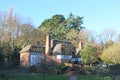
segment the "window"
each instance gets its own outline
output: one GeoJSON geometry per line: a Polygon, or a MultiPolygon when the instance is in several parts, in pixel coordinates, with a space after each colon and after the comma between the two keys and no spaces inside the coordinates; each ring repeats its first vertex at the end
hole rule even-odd
{"type": "Polygon", "coordinates": [[[32,56],[32,60],[35,60],[34,56],[33,58],[32,56]]]}
{"type": "Polygon", "coordinates": [[[55,55],[54,54],[53,59],[57,59],[57,55],[55,55]]]}

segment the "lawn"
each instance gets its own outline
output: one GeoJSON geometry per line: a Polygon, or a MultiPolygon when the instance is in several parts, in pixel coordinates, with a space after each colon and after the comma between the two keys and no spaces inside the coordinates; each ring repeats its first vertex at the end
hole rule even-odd
{"type": "Polygon", "coordinates": [[[110,80],[112,79],[108,76],[104,77],[98,77],[95,75],[80,75],[79,77],[78,75],[78,80],[110,80]]]}
{"type": "MultiPolygon", "coordinates": [[[[1,80],[69,80],[70,77],[69,76],[61,75],[44,75],[46,76],[42,75],[41,76],[35,75],[26,75],[22,76],[24,75],[19,76],[21,75],[14,77],[7,78],[9,79],[1,78],[0,79],[1,80]]],[[[110,77],[98,77],[95,75],[79,75],[77,78],[77,80],[111,80],[110,77]]]]}
{"type": "Polygon", "coordinates": [[[46,76],[42,75],[41,76],[35,75],[25,75],[27,76],[23,75],[25,76],[21,76],[11,77],[6,79],[4,78],[0,78],[0,80],[69,80],[69,77],[64,75],[44,75],[46,76]]]}

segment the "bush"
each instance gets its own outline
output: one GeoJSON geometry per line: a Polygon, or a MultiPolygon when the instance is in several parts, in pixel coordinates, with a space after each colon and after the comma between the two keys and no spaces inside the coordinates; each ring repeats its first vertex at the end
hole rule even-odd
{"type": "Polygon", "coordinates": [[[97,74],[99,76],[104,76],[102,75],[106,76],[104,75],[109,75],[109,70],[108,69],[103,67],[96,66],[94,67],[87,67],[84,69],[92,73],[93,74],[97,74]]]}
{"type": "Polygon", "coordinates": [[[97,71],[98,69],[94,67],[85,67],[84,69],[87,71],[91,72],[93,74],[97,74],[97,71]]]}
{"type": "Polygon", "coordinates": [[[109,69],[102,67],[101,66],[98,70],[97,74],[99,75],[97,76],[109,76],[109,69]]]}
{"type": "Polygon", "coordinates": [[[8,71],[4,69],[0,71],[0,78],[5,79],[3,80],[7,80],[10,75],[8,71]]]}
{"type": "Polygon", "coordinates": [[[57,74],[66,73],[64,72],[68,71],[69,67],[67,67],[63,64],[65,63],[61,63],[61,64],[55,67],[54,72],[57,74]]]}
{"type": "Polygon", "coordinates": [[[114,76],[120,75],[120,64],[115,64],[117,65],[110,65],[109,67],[110,73],[113,77],[114,76]]]}

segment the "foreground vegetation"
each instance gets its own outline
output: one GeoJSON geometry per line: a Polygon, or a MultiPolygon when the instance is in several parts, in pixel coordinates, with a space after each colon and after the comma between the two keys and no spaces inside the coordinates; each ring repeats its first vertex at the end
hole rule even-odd
{"type": "Polygon", "coordinates": [[[28,69],[20,67],[14,68],[10,68],[12,69],[6,68],[0,69],[0,80],[69,80],[71,75],[76,75],[78,79],[79,80],[120,80],[120,70],[119,72],[120,68],[120,65],[112,65],[108,67],[92,66],[85,66],[82,70],[78,69],[76,71],[76,67],[75,69],[73,68],[72,67],[72,71],[61,64],[58,68],[55,68],[55,70],[59,70],[59,73],[54,72],[53,67],[52,70],[51,70],[50,66],[44,69],[45,68],[39,67],[32,67],[28,69]],[[68,69],[70,70],[68,71],[67,69],[68,69]],[[42,68],[42,72],[41,70],[42,68]],[[70,71],[70,75],[69,73],[70,71]],[[74,73],[71,73],[72,72],[74,73]]]}
{"type": "Polygon", "coordinates": [[[78,80],[110,80],[112,79],[108,76],[102,77],[98,77],[95,75],[80,75],[79,77],[78,75],[78,80]]]}
{"type": "Polygon", "coordinates": [[[69,77],[64,75],[26,75],[22,76],[24,75],[20,76],[21,75],[13,77],[5,78],[0,78],[0,80],[69,80],[69,77]]]}
{"type": "MultiPolygon", "coordinates": [[[[27,69],[20,68],[16,69],[5,70],[2,72],[0,72],[0,80],[69,80],[71,75],[69,75],[69,76],[63,73],[61,74],[49,73],[49,71],[46,72],[46,74],[42,73],[34,72],[36,71],[31,71],[31,69],[27,69]]],[[[83,74],[78,71],[77,75],[75,76],[77,76],[77,80],[112,80],[110,76],[111,75],[103,75],[105,74],[99,75],[101,74],[97,75],[97,71],[96,68],[90,68],[92,67],[84,69],[88,71],[92,73],[91,74],[87,74],[83,73],[83,74]]],[[[105,70],[103,69],[98,69],[104,71],[105,73],[105,70]]]]}
{"type": "MultiPolygon", "coordinates": [[[[70,76],[62,75],[44,75],[46,76],[42,75],[28,75],[20,76],[21,75],[13,77],[7,78],[0,78],[0,80],[69,80],[70,76]]],[[[95,75],[81,75],[77,76],[77,79],[80,80],[110,80],[112,79],[108,76],[102,77],[98,77],[95,75]]]]}

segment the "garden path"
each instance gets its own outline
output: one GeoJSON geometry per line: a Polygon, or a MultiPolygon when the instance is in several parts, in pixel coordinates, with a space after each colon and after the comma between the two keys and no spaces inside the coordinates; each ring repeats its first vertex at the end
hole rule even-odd
{"type": "Polygon", "coordinates": [[[71,76],[69,80],[77,80],[77,76],[71,76]]]}

